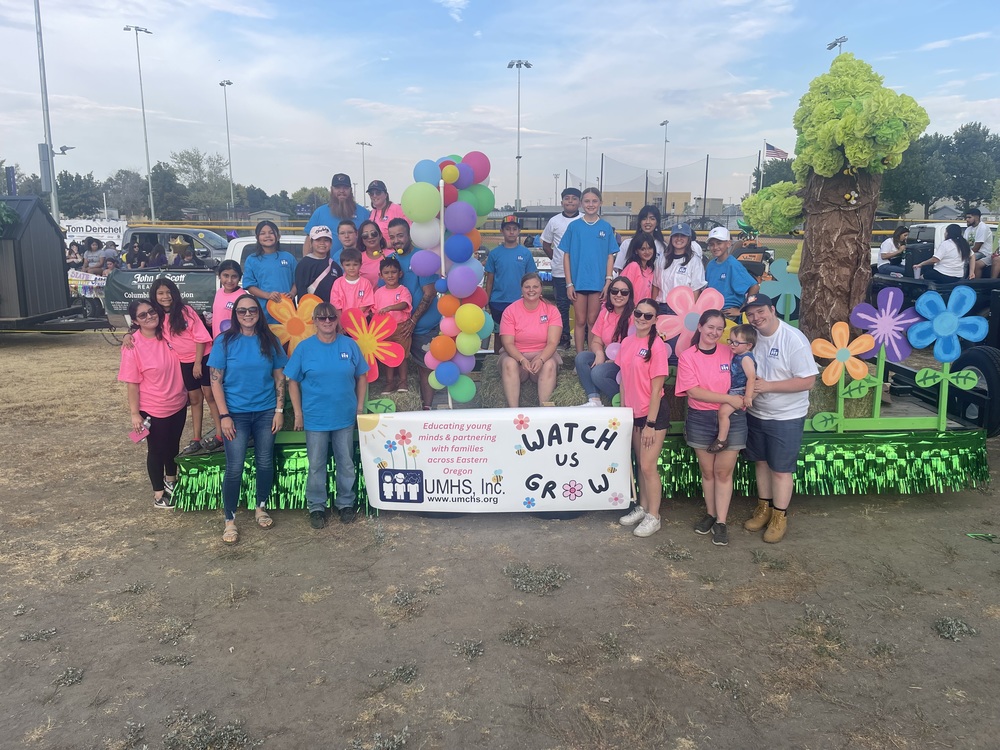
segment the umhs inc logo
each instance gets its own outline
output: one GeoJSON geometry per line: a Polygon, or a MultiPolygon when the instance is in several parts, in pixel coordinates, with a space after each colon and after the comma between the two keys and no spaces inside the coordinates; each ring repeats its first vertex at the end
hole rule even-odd
{"type": "Polygon", "coordinates": [[[423,471],[416,469],[410,470],[380,469],[378,474],[380,499],[384,502],[392,502],[420,504],[424,502],[423,485],[423,471]]]}

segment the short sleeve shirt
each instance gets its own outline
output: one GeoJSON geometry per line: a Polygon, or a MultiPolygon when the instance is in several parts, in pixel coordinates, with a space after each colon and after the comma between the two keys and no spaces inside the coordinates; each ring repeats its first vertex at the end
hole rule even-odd
{"type": "MultiPolygon", "coordinates": [[[[781,320],[777,331],[770,337],[763,336],[758,330],[757,344],[753,350],[758,378],[768,381],[780,381],[794,378],[816,376],[818,370],[809,342],[804,334],[781,320]]],[[[809,391],[791,393],[767,392],[757,394],[749,411],[757,418],[772,420],[788,420],[806,417],[809,405],[809,391]]]]}
{"type": "Polygon", "coordinates": [[[599,338],[605,347],[614,342],[614,337],[621,315],[620,313],[613,311],[608,311],[606,307],[602,305],[594,325],[591,330],[591,333],[599,338]]]}
{"type": "Polygon", "coordinates": [[[354,395],[357,378],[366,374],[369,368],[356,342],[344,334],[339,334],[333,342],[325,343],[315,336],[310,337],[299,343],[284,369],[286,377],[300,383],[304,429],[312,431],[332,431],[352,426],[355,421],[357,401],[354,395]]]}
{"type": "Polygon", "coordinates": [[[232,413],[244,413],[276,409],[276,394],[272,371],[282,369],[289,360],[283,349],[269,349],[267,354],[262,354],[257,335],[240,335],[227,342],[224,334],[215,340],[208,364],[211,368],[224,371],[223,386],[228,411],[232,413]]]}
{"type": "Polygon", "coordinates": [[[490,302],[497,304],[509,304],[521,298],[521,278],[527,273],[537,271],[533,256],[529,249],[520,244],[512,248],[501,245],[493,249],[486,258],[485,272],[493,274],[493,284],[490,302]]]}
{"type": "Polygon", "coordinates": [[[229,329],[231,325],[232,315],[232,310],[236,300],[247,292],[241,288],[237,287],[235,291],[231,293],[226,293],[224,289],[220,288],[217,290],[212,309],[212,329],[213,337],[217,337],[221,333],[229,329]]]}
{"type": "Polygon", "coordinates": [[[730,255],[721,263],[714,260],[709,261],[705,267],[705,275],[708,286],[718,291],[725,297],[725,308],[741,307],[745,294],[757,282],[740,262],[730,255]]]}
{"type": "Polygon", "coordinates": [[[187,406],[188,396],[182,377],[178,358],[165,339],[149,338],[137,332],[133,337],[133,348],[122,348],[120,368],[117,379],[121,382],[139,384],[139,407],[141,411],[159,419],[171,416],[187,406]]]}
{"type": "Polygon", "coordinates": [[[541,235],[541,241],[549,243],[552,247],[552,274],[554,278],[564,278],[564,255],[561,245],[562,238],[568,226],[580,218],[582,214],[578,213],[572,217],[568,217],[561,213],[552,217],[547,223],[541,235]]]}
{"type": "Polygon", "coordinates": [[[526,310],[523,300],[517,300],[509,305],[502,315],[499,331],[501,336],[508,335],[513,336],[516,348],[522,353],[529,354],[542,351],[547,343],[549,327],[562,328],[561,319],[557,308],[542,300],[534,310],[526,310]]]}
{"type": "Polygon", "coordinates": [[[606,221],[600,218],[592,224],[583,219],[570,223],[562,238],[562,249],[565,255],[564,262],[570,263],[571,279],[577,292],[590,292],[603,290],[606,280],[607,264],[608,256],[617,254],[619,248],[615,239],[614,228],[606,221]]]}
{"type": "Polygon", "coordinates": [[[205,344],[204,353],[209,353],[211,349],[212,338],[198,314],[188,305],[184,305],[182,312],[186,328],[178,334],[174,334],[170,328],[169,320],[165,318],[163,322],[163,336],[172,347],[180,362],[187,363],[193,363],[196,358],[196,343],[205,344]]]}
{"type": "MultiPolygon", "coordinates": [[[[617,362],[621,370],[621,406],[632,408],[634,417],[644,417],[648,415],[652,389],[652,378],[669,375],[669,366],[666,345],[658,337],[654,337],[649,361],[644,361],[649,341],[630,334],[622,343],[617,362]]],[[[661,403],[660,408],[666,408],[666,403],[661,403]]]]}
{"type": "Polygon", "coordinates": [[[371,284],[365,277],[361,276],[353,282],[343,277],[337,278],[332,287],[330,302],[341,313],[348,309],[357,309],[366,310],[374,304],[374,291],[371,284]]]}
{"type": "Polygon", "coordinates": [[[400,283],[395,288],[379,287],[374,290],[374,310],[377,311],[385,307],[403,303],[407,304],[404,310],[393,310],[388,313],[390,317],[398,323],[408,320],[411,316],[412,310],[412,298],[408,289],[400,283]]]}
{"type": "MultiPolygon", "coordinates": [[[[731,353],[727,347],[717,345],[711,353],[701,350],[696,346],[692,346],[679,355],[675,390],[675,394],[679,397],[687,394],[688,390],[695,387],[700,387],[715,393],[723,394],[728,393],[731,385],[731,353]]],[[[722,404],[700,401],[688,395],[688,408],[717,411],[722,404]]]]}

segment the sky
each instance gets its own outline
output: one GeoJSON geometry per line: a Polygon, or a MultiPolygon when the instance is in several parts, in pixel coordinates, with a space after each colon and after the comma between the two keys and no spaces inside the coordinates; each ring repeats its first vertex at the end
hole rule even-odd
{"type": "MultiPolygon", "coordinates": [[[[668,120],[666,155],[670,189],[701,194],[705,155],[712,155],[709,196],[738,201],[764,141],[793,152],[792,116],[811,79],[827,70],[836,52],[826,51],[827,42],[846,35],[845,49],[871,64],[893,90],[913,96],[930,114],[929,132],[950,133],[969,120],[1000,131],[997,54],[1000,37],[993,1],[936,2],[773,0],[619,0],[607,3],[544,0],[385,0],[347,3],[340,0],[40,0],[53,145],[75,146],[55,166],[103,179],[123,167],[146,174],[134,33],[123,32],[126,23],[149,28],[139,39],[151,161],[169,161],[170,152],[192,147],[226,155],[226,124],[221,80],[227,79],[234,180],[273,192],[328,184],[334,172],[347,172],[363,192],[363,180],[382,179],[395,201],[411,182],[415,162],[478,149],[490,156],[498,205],[515,202],[518,123],[516,58],[533,63],[520,74],[521,204],[552,204],[556,186],[599,175],[602,155],[635,168],[628,177],[649,170],[657,183],[664,158],[664,120],[668,120]]],[[[8,63],[0,80],[0,158],[37,174],[37,144],[44,141],[34,12],[30,0],[0,0],[0,46],[8,63]]]]}

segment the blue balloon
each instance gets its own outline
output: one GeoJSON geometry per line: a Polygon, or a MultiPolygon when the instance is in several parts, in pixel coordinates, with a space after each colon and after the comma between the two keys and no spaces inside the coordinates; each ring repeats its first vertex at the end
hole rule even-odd
{"type": "Polygon", "coordinates": [[[444,294],[448,292],[448,287],[447,278],[443,277],[438,279],[435,283],[435,291],[439,293],[444,294]]]}
{"type": "Polygon", "coordinates": [[[482,339],[488,338],[493,332],[495,325],[494,321],[491,315],[486,315],[483,327],[479,330],[477,335],[482,339]]]}
{"type": "Polygon", "coordinates": [[[414,182],[425,182],[437,186],[442,174],[437,164],[433,160],[425,159],[418,162],[413,169],[414,182]]]}
{"type": "Polygon", "coordinates": [[[447,386],[452,385],[457,382],[461,374],[458,365],[450,361],[439,363],[435,371],[435,374],[442,385],[447,386]]]}
{"type": "Polygon", "coordinates": [[[474,182],[474,173],[472,167],[466,164],[458,164],[459,177],[454,184],[457,189],[461,190],[470,187],[474,182]]]}
{"type": "Polygon", "coordinates": [[[474,250],[472,241],[469,237],[463,234],[455,234],[448,238],[445,243],[445,256],[455,263],[459,264],[463,263],[471,258],[474,250]]]}

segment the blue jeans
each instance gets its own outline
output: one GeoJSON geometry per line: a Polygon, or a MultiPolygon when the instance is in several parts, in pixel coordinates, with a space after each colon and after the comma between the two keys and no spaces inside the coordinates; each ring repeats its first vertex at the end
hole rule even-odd
{"type": "Polygon", "coordinates": [[[570,302],[567,293],[566,279],[553,276],[552,282],[556,306],[560,314],[562,323],[561,342],[562,343],[571,341],[569,316],[570,302]]]}
{"type": "Polygon", "coordinates": [[[354,425],[330,431],[305,431],[308,465],[306,496],[309,512],[323,511],[327,508],[328,486],[327,468],[331,445],[335,463],[336,485],[336,494],[334,505],[336,509],[349,508],[355,506],[356,496],[354,490],[356,475],[354,460],[354,425]]]}
{"type": "Polygon", "coordinates": [[[261,411],[231,414],[236,432],[234,439],[230,440],[222,436],[226,457],[226,469],[223,481],[223,497],[225,517],[227,521],[234,520],[239,501],[240,488],[249,440],[253,435],[256,473],[256,508],[266,508],[272,490],[274,474],[273,456],[274,436],[271,431],[274,414],[274,409],[261,411]]]}
{"type": "Polygon", "coordinates": [[[608,361],[592,367],[597,356],[591,351],[585,351],[577,354],[575,360],[575,368],[582,387],[589,398],[595,398],[603,394],[612,399],[619,391],[619,385],[617,379],[620,369],[616,363],[608,361]]]}

